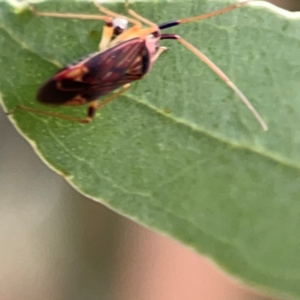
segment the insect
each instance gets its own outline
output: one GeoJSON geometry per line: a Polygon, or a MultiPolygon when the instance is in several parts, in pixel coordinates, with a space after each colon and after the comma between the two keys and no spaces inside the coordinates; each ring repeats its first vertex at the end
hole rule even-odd
{"type": "Polygon", "coordinates": [[[252,0],[240,2],[215,11],[200,15],[163,23],[158,25],[141,16],[129,8],[129,1],[125,0],[125,7],[129,17],[117,14],[107,9],[94,0],[95,5],[103,15],[91,15],[68,13],[43,12],[37,11],[30,4],[30,10],[37,16],[64,18],[73,18],[104,21],[102,36],[99,46],[99,50],[85,58],[60,70],[42,85],[37,93],[37,100],[44,104],[77,106],[79,105],[88,104],[87,116],[82,119],[22,106],[18,106],[18,108],[32,112],[65,119],[82,123],[89,123],[93,118],[97,109],[102,107],[126,91],[132,82],[143,78],[151,69],[154,63],[166,48],[159,45],[161,40],[176,40],[194,54],[230,87],[251,112],[264,130],[268,129],[265,122],[241,91],[237,87],[210,59],[188,42],[178,35],[169,33],[161,33],[165,29],[186,23],[204,19],[231,11],[246,4],[252,0]],[[100,102],[98,98],[109,95],[100,102]],[[132,25],[127,28],[128,23],[132,25]]]}

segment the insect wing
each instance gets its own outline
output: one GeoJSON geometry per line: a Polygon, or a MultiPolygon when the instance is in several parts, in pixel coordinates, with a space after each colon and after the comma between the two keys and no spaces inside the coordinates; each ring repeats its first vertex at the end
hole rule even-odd
{"type": "Polygon", "coordinates": [[[37,96],[37,100],[42,103],[46,104],[57,105],[64,104],[70,100],[76,98],[76,96],[81,94],[89,88],[89,85],[83,82],[68,79],[64,79],[58,82],[55,78],[51,78],[42,85],[38,91],[37,96]]]}
{"type": "Polygon", "coordinates": [[[125,84],[141,78],[144,74],[142,72],[136,73],[134,77],[132,74],[133,70],[139,67],[139,69],[143,70],[143,57],[149,53],[145,49],[144,41],[137,38],[124,42],[110,49],[108,49],[91,58],[85,62],[85,67],[89,70],[83,77],[83,82],[88,83],[90,86],[88,93],[91,98],[99,97],[108,93],[125,84]]]}
{"type": "Polygon", "coordinates": [[[136,38],[131,40],[126,41],[106,50],[94,54],[82,60],[78,63],[64,68],[60,70],[51,78],[42,85],[37,94],[37,99],[42,103],[58,105],[64,104],[67,105],[80,105],[94,100],[106,94],[127,83],[140,78],[141,76],[134,77],[130,76],[130,69],[137,61],[145,51],[144,41],[136,38]]]}

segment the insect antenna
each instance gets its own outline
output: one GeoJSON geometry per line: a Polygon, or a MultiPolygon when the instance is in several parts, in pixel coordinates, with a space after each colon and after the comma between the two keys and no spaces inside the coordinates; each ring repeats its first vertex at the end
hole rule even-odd
{"type": "MultiPolygon", "coordinates": [[[[221,79],[234,91],[239,98],[253,115],[261,126],[263,130],[267,131],[268,127],[262,118],[246,97],[232,81],[228,77],[219,67],[212,62],[209,58],[188,42],[179,36],[174,34],[162,34],[160,39],[171,39],[176,40],[184,46],[193,53],[203,62],[221,79]]],[[[185,23],[201,20],[222,14],[235,9],[244,5],[250,2],[252,0],[247,0],[212,12],[197,16],[181,19],[160,24],[158,27],[162,30],[167,28],[176,26],[185,23]]]]}
{"type": "Polygon", "coordinates": [[[245,5],[253,0],[246,0],[229,6],[218,10],[207,13],[192,17],[171,21],[166,22],[159,25],[158,27],[162,30],[167,28],[176,26],[181,24],[186,23],[197,21],[213,17],[214,16],[226,13],[230,11],[245,5]]]}

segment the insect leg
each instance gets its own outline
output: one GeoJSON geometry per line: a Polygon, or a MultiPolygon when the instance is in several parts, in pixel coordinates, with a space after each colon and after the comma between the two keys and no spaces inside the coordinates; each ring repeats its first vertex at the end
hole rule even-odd
{"type": "Polygon", "coordinates": [[[94,101],[90,103],[88,109],[87,113],[87,117],[84,119],[80,120],[81,123],[87,123],[91,122],[97,110],[113,100],[125,92],[130,86],[130,84],[125,84],[121,89],[121,90],[117,92],[112,94],[108,97],[102,101],[100,102],[97,100],[94,101]]]}
{"type": "Polygon", "coordinates": [[[114,29],[113,24],[111,19],[111,23],[106,23],[105,27],[104,25],[103,27],[101,39],[98,47],[99,49],[99,51],[105,50],[109,45],[109,44],[111,41],[114,33],[114,29]]]}
{"type": "Polygon", "coordinates": [[[79,19],[96,20],[100,20],[105,22],[106,23],[103,29],[103,32],[101,40],[99,44],[99,49],[101,50],[105,49],[111,40],[113,33],[114,28],[113,27],[113,21],[112,17],[107,16],[91,15],[82,14],[68,13],[45,12],[36,11],[34,7],[30,4],[29,8],[32,12],[34,14],[38,16],[54,17],[59,18],[72,18],[79,19]]]}
{"type": "Polygon", "coordinates": [[[145,18],[141,16],[131,9],[129,7],[129,1],[127,0],[125,0],[125,7],[127,11],[127,13],[134,17],[136,19],[143,23],[148,25],[152,27],[157,26],[156,24],[145,18]]]}
{"type": "Polygon", "coordinates": [[[90,103],[87,112],[87,117],[79,121],[82,123],[87,123],[91,122],[94,117],[97,110],[113,100],[125,92],[130,86],[130,84],[126,84],[117,92],[112,94],[102,101],[100,102],[97,100],[94,101],[90,103]]]}
{"type": "Polygon", "coordinates": [[[61,18],[72,18],[77,19],[96,20],[101,20],[106,22],[107,23],[112,23],[112,18],[108,16],[102,16],[89,14],[85,14],[67,13],[62,13],[50,12],[46,12],[36,11],[34,7],[31,5],[30,4],[29,8],[32,13],[38,16],[52,17],[61,18]]]}
{"type": "MultiPolygon", "coordinates": [[[[136,37],[144,36],[150,34],[154,32],[158,29],[156,24],[151,22],[148,20],[140,16],[133,11],[129,9],[127,9],[128,13],[132,15],[135,19],[129,18],[125,16],[115,13],[107,9],[100,4],[99,4],[97,0],[94,0],[94,3],[102,13],[115,18],[122,18],[128,21],[129,22],[134,24],[135,25],[126,30],[116,37],[109,45],[109,46],[113,46],[122,41],[136,37]],[[152,27],[151,28],[146,28],[142,29],[142,25],[141,22],[142,22],[152,27]]],[[[125,5],[128,8],[129,3],[126,0],[125,5]]]]}
{"type": "Polygon", "coordinates": [[[126,84],[117,92],[112,94],[108,97],[102,101],[98,103],[97,104],[95,108],[98,109],[104,106],[108,103],[115,99],[115,98],[119,96],[128,90],[130,86],[130,84],[126,84]]]}
{"type": "Polygon", "coordinates": [[[51,117],[63,119],[70,121],[86,124],[85,123],[90,123],[95,115],[96,110],[102,107],[126,91],[130,86],[130,84],[125,84],[121,89],[121,90],[115,93],[114,93],[99,103],[98,100],[96,100],[90,103],[88,108],[87,115],[85,118],[78,118],[66,115],[46,111],[32,108],[20,105],[19,105],[13,110],[8,113],[8,115],[14,114],[16,110],[19,109],[27,111],[38,114],[46,115],[51,117]]]}
{"type": "Polygon", "coordinates": [[[204,14],[198,15],[199,16],[190,17],[173,21],[170,21],[159,25],[159,28],[162,30],[166,28],[167,28],[179,25],[185,23],[206,19],[217,15],[223,14],[229,11],[233,10],[242,6],[252,1],[253,0],[245,0],[247,1],[240,2],[221,9],[204,14]]]}
{"type": "Polygon", "coordinates": [[[246,106],[254,116],[257,120],[261,126],[264,131],[268,130],[268,128],[266,124],[262,118],[249,101],[245,96],[237,87],[227,76],[222,70],[218,67],[206,56],[196,48],[178,35],[170,34],[163,34],[160,39],[173,39],[178,41],[179,42],[189,50],[193,53],[202,61],[232,89],[240,99],[246,106]]]}
{"type": "Polygon", "coordinates": [[[96,0],[93,1],[96,7],[103,13],[108,16],[115,18],[122,18],[133,24],[138,28],[141,28],[141,23],[137,20],[130,18],[127,17],[116,13],[111,11],[104,7],[96,0]]]}
{"type": "Polygon", "coordinates": [[[161,54],[163,52],[169,49],[166,47],[159,47],[159,48],[155,54],[152,59],[153,62],[156,61],[161,54]]]}
{"type": "MultiPolygon", "coordinates": [[[[111,11],[99,4],[97,0],[93,0],[95,5],[100,11],[108,16],[112,17],[115,19],[123,19],[133,24],[133,26],[132,27],[127,29],[119,34],[117,36],[112,42],[112,43],[107,44],[106,46],[111,46],[115,45],[120,42],[121,42],[126,39],[131,38],[132,36],[136,37],[135,33],[141,29],[142,28],[142,24],[137,20],[121,15],[118,14],[111,11]]],[[[102,44],[98,47],[102,50],[102,44]]]]}
{"type": "Polygon", "coordinates": [[[57,113],[50,112],[42,110],[32,108],[20,105],[18,105],[13,111],[9,112],[9,116],[10,115],[16,112],[15,111],[19,109],[31,112],[36,114],[40,114],[45,115],[56,118],[63,119],[80,123],[86,123],[90,122],[85,120],[88,118],[82,119],[70,116],[57,113]]]}

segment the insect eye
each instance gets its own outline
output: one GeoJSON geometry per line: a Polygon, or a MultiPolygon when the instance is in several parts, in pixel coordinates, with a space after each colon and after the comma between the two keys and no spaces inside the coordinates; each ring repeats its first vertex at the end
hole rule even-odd
{"type": "Polygon", "coordinates": [[[126,28],[127,30],[128,25],[128,21],[125,19],[119,18],[115,18],[114,20],[113,18],[113,22],[114,34],[115,36],[120,35],[126,28]]]}
{"type": "Polygon", "coordinates": [[[115,27],[114,28],[114,32],[113,30],[114,36],[117,36],[121,34],[124,30],[124,29],[119,27],[119,26],[115,27]]]}
{"type": "Polygon", "coordinates": [[[152,33],[152,35],[154,38],[158,38],[160,36],[160,32],[158,31],[156,31],[152,33]]]}

